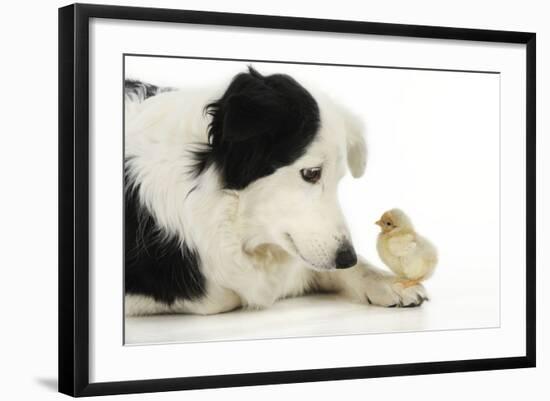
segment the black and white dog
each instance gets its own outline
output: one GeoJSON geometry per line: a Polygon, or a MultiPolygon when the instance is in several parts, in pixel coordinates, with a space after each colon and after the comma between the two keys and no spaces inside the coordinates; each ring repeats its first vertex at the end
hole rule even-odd
{"type": "Polygon", "coordinates": [[[318,291],[337,291],[356,301],[385,306],[419,306],[427,298],[421,285],[404,288],[390,275],[357,258],[337,198],[337,184],[348,168],[354,177],[360,177],[365,169],[366,149],[359,122],[349,112],[321,94],[308,91],[288,75],[279,74],[264,76],[252,68],[234,77],[227,88],[209,91],[165,90],[137,81],[125,81],[125,310],[127,315],[166,313],[216,314],[241,307],[264,308],[283,298],[318,291]]]}

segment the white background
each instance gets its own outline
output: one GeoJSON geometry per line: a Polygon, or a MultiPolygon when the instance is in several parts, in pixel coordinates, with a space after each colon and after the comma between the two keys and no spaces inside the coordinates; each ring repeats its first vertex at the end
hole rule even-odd
{"type": "MultiPolygon", "coordinates": [[[[432,300],[419,309],[382,311],[348,306],[353,312],[326,306],[318,307],[318,299],[311,297],[310,304],[292,314],[294,323],[280,324],[290,318],[287,311],[265,311],[246,315],[242,313],[197,319],[184,316],[128,319],[125,333],[130,343],[251,338],[379,332],[494,327],[500,326],[499,293],[500,272],[499,265],[499,164],[500,74],[402,69],[325,66],[153,57],[126,56],[126,76],[159,85],[186,89],[197,88],[226,87],[233,76],[251,64],[263,74],[284,73],[291,75],[310,90],[321,90],[346,107],[364,123],[368,150],[367,173],[358,180],[346,175],[340,186],[340,200],[358,253],[377,266],[383,267],[375,248],[379,227],[373,224],[385,210],[398,206],[410,215],[419,233],[424,234],[437,245],[440,260],[437,272],[426,284],[432,300]],[[335,317],[326,317],[345,313],[345,320],[335,317]]],[[[101,130],[96,134],[113,137],[112,133],[101,130]]],[[[287,310],[292,312],[292,303],[288,303],[287,310]]]]}
{"type": "MultiPolygon", "coordinates": [[[[3,131],[2,178],[5,188],[2,199],[4,268],[6,273],[1,285],[5,309],[2,336],[2,361],[3,393],[11,399],[53,399],[60,396],[54,393],[56,370],[56,203],[57,150],[56,137],[56,80],[57,6],[64,4],[59,2],[36,2],[14,6],[3,13],[2,33],[4,54],[2,68],[4,95],[3,131]]],[[[423,24],[534,31],[538,33],[538,76],[539,186],[539,206],[548,200],[548,187],[541,186],[548,164],[541,156],[549,150],[542,134],[548,130],[542,111],[549,108],[543,101],[548,95],[548,82],[541,73],[548,58],[548,37],[550,30],[546,24],[542,2],[511,3],[462,1],[449,4],[428,1],[363,4],[342,1],[337,4],[316,3],[313,9],[304,4],[283,1],[262,5],[255,2],[233,1],[231,11],[423,24]]],[[[467,397],[523,397],[526,393],[547,392],[541,379],[549,374],[545,344],[539,342],[539,368],[532,370],[456,374],[450,375],[384,379],[203,391],[184,394],[190,399],[217,399],[224,397],[279,399],[283,397],[295,398],[301,396],[327,400],[341,397],[342,393],[367,397],[401,397],[431,399],[463,399],[467,397]]],[[[227,10],[222,1],[175,1],[143,2],[118,2],[116,3],[202,9],[227,10]]],[[[548,263],[548,253],[542,239],[547,232],[548,216],[539,209],[539,267],[548,263]]],[[[543,269],[539,269],[539,311],[545,311],[550,305],[547,296],[540,291],[548,275],[543,269]]],[[[151,396],[133,395],[127,399],[180,399],[182,394],[162,394],[151,396]]],[[[546,323],[539,314],[539,339],[546,323]]]]}
{"type": "MultiPolygon", "coordinates": [[[[523,248],[525,243],[523,214],[524,142],[518,133],[524,131],[525,51],[521,46],[511,45],[364,36],[351,38],[347,35],[233,28],[96,20],[91,27],[90,98],[91,199],[90,260],[90,380],[94,382],[344,366],[350,366],[523,355],[524,351],[524,296],[523,248]],[[502,174],[508,179],[501,181],[503,223],[501,264],[502,324],[499,328],[480,331],[476,329],[427,331],[418,324],[440,313],[439,325],[446,320],[461,320],[455,311],[463,308],[470,326],[473,320],[468,311],[473,307],[480,308],[477,318],[484,315],[483,308],[496,310],[496,282],[492,282],[490,291],[468,269],[485,270],[489,275],[495,270],[494,257],[479,266],[467,257],[470,251],[480,259],[473,244],[463,251],[460,242],[466,243],[471,234],[467,220],[462,230],[439,227],[446,256],[441,277],[447,278],[447,288],[424,308],[405,310],[421,316],[407,316],[414,326],[407,329],[418,332],[388,335],[328,336],[278,340],[279,332],[263,334],[274,340],[179,344],[154,347],[121,347],[121,333],[122,197],[121,179],[121,56],[123,52],[158,53],[170,55],[186,54],[261,59],[339,62],[367,65],[379,64],[386,65],[501,71],[502,132],[501,136],[502,174]],[[179,362],[192,359],[192,364],[179,362]]],[[[455,80],[439,76],[436,84],[392,76],[401,85],[382,87],[387,77],[379,76],[377,85],[367,79],[362,91],[378,90],[378,104],[367,95],[330,86],[329,90],[346,99],[352,94],[366,107],[360,114],[368,116],[367,126],[372,126],[372,138],[394,135],[394,150],[419,138],[427,147],[448,132],[459,144],[441,154],[452,152],[456,162],[440,168],[451,181],[447,187],[440,183],[441,190],[451,194],[450,206],[462,209],[463,220],[475,218],[481,221],[475,241],[487,244],[486,252],[494,255],[496,208],[495,180],[496,176],[496,82],[489,80],[494,90],[487,90],[487,82],[477,81],[474,89],[465,80],[458,89],[455,80]],[[482,211],[469,206],[479,201],[454,199],[455,188],[452,181],[460,180],[463,173],[475,183],[476,161],[487,161],[484,170],[487,190],[480,197],[490,197],[482,211]],[[411,83],[426,89],[414,105],[415,90],[410,90],[411,83]],[[470,109],[467,103],[472,96],[481,97],[482,103],[470,109]],[[397,119],[391,112],[400,102],[403,111],[397,119]],[[456,98],[440,100],[446,89],[455,94],[456,98]],[[469,165],[460,157],[461,153],[474,156],[469,165]],[[434,107],[439,101],[453,104],[450,108],[434,107]],[[480,119],[481,109],[488,114],[480,119]]],[[[423,151],[424,164],[414,158],[414,152],[403,147],[395,174],[389,174],[396,184],[391,191],[385,188],[385,171],[370,173],[382,182],[373,192],[388,191],[388,203],[396,198],[421,211],[424,203],[434,209],[430,218],[456,225],[452,211],[440,206],[422,177],[435,177],[431,164],[439,162],[439,155],[423,151]],[[421,173],[410,181],[429,196],[402,195],[404,172],[398,166],[405,161],[421,173]]],[[[343,196],[359,208],[349,218],[371,220],[359,200],[364,194],[343,196]]],[[[392,323],[403,320],[404,314],[386,309],[386,319],[392,323]]],[[[315,332],[318,327],[306,317],[300,322],[299,335],[303,335],[305,326],[315,332]]],[[[350,321],[333,320],[335,331],[324,330],[323,334],[339,333],[350,321]]],[[[356,314],[355,320],[371,322],[372,309],[356,314]]],[[[467,183],[457,184],[462,193],[473,193],[467,183]]],[[[374,160],[385,151],[379,149],[372,152],[374,160]]],[[[387,324],[374,325],[369,331],[378,331],[387,324]]],[[[267,310],[280,319],[275,306],[267,310]]],[[[320,305],[312,300],[309,312],[320,305]]],[[[379,157],[373,168],[384,165],[379,157]]],[[[339,80],[339,75],[319,80],[339,80]]],[[[174,327],[185,323],[171,319],[174,327]]],[[[368,175],[362,183],[372,185],[368,175]]],[[[369,240],[360,243],[368,249],[369,240]]],[[[312,79],[318,74],[307,73],[312,79]]],[[[460,327],[460,321],[450,323],[460,327]]]]}

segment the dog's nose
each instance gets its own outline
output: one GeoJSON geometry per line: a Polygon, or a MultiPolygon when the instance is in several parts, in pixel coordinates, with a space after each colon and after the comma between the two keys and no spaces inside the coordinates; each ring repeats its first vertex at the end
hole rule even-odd
{"type": "Polygon", "coordinates": [[[357,257],[353,247],[349,245],[344,245],[337,251],[336,256],[335,263],[337,269],[343,269],[348,268],[354,266],[357,262],[357,257]]]}

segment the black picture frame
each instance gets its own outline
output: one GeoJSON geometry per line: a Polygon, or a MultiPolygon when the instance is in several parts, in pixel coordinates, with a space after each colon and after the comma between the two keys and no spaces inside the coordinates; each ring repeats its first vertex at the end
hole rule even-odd
{"type": "Polygon", "coordinates": [[[72,396],[82,396],[227,387],[395,376],[534,367],[536,362],[536,307],[535,303],[536,257],[536,159],[536,33],[455,28],[259,15],[97,5],[73,4],[59,9],[59,327],[59,391],[72,396]],[[518,357],[388,365],[222,375],[95,383],[89,382],[89,190],[89,163],[88,100],[89,22],[91,18],[169,22],[213,25],[395,36],[526,44],[526,150],[527,154],[526,177],[526,251],[526,355],[518,357]]]}

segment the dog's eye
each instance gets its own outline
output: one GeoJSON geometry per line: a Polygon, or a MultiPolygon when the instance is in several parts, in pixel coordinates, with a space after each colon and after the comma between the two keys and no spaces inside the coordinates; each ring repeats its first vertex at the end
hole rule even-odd
{"type": "Polygon", "coordinates": [[[321,167],[317,167],[313,168],[307,168],[300,170],[301,175],[303,179],[307,182],[311,183],[315,183],[318,182],[321,177],[322,169],[321,167]]]}

